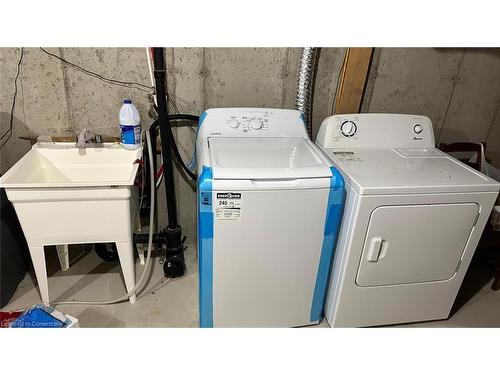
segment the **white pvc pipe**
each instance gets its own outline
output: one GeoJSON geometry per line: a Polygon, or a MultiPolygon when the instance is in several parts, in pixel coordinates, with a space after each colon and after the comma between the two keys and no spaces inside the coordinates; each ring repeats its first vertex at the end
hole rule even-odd
{"type": "MultiPolygon", "coordinates": [[[[155,81],[154,79],[152,65],[150,51],[149,47],[146,47],[147,59],[149,74],[152,88],[153,87],[155,87],[155,81]]],[[[157,105],[157,101],[156,94],[157,93],[153,94],[153,98],[155,105],[157,105]]]]}

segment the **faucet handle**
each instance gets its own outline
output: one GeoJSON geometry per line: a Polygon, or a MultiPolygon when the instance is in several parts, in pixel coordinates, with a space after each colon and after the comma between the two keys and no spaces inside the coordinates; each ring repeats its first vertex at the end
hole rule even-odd
{"type": "Polygon", "coordinates": [[[85,128],[83,128],[78,134],[78,142],[80,143],[84,143],[90,141],[92,137],[92,135],[91,131],[85,128]]]}
{"type": "Polygon", "coordinates": [[[93,133],[89,130],[85,128],[83,128],[78,134],[76,146],[79,148],[85,148],[88,143],[102,144],[103,143],[101,135],[98,135],[93,133]]]}
{"type": "Polygon", "coordinates": [[[92,134],[88,129],[84,128],[78,133],[77,139],[77,143],[76,144],[78,148],[84,148],[86,143],[90,141],[92,138],[92,134]]]}

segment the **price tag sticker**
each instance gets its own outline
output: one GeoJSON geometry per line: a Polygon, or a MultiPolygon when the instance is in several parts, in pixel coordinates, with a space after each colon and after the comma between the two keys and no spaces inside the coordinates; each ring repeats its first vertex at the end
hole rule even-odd
{"type": "Polygon", "coordinates": [[[242,193],[234,192],[216,192],[216,199],[214,208],[215,212],[215,220],[240,220],[242,212],[242,193]]]}

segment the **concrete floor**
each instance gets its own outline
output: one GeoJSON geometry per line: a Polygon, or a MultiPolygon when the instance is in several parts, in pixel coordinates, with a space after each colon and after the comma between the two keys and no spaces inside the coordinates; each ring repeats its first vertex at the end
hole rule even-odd
{"type": "MultiPolygon", "coordinates": [[[[136,304],[130,306],[129,302],[104,306],[76,305],[59,305],[58,309],[77,318],[81,327],[198,327],[197,280],[197,261],[194,247],[189,245],[186,252],[187,274],[178,280],[169,280],[163,277],[162,257],[154,257],[148,278],[149,282],[142,290],[136,304]]],[[[49,290],[51,301],[76,300],[102,300],[114,298],[124,294],[125,290],[120,268],[118,263],[102,261],[90,248],[70,247],[71,268],[64,272],[59,269],[55,248],[46,248],[49,279],[49,290]]],[[[475,261],[471,265],[453,309],[454,314],[447,320],[400,325],[391,327],[500,327],[500,291],[491,291],[491,276],[487,268],[479,261],[475,261]]],[[[9,304],[1,310],[11,311],[27,307],[40,302],[38,290],[35,285],[32,273],[28,273],[18,287],[9,304]]],[[[137,264],[136,269],[137,279],[141,275],[143,267],[137,264]]],[[[325,319],[316,327],[329,327],[325,319]]]]}

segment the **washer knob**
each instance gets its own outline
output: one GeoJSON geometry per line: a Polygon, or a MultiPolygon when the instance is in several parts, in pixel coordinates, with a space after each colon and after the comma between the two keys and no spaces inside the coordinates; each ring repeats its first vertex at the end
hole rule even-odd
{"type": "Polygon", "coordinates": [[[259,130],[263,127],[262,122],[257,119],[252,119],[250,122],[250,126],[252,130],[259,130]]]}
{"type": "Polygon", "coordinates": [[[356,133],[357,129],[357,127],[355,123],[351,121],[344,121],[341,125],[340,129],[342,134],[347,137],[351,137],[352,136],[356,133]]]}
{"type": "Polygon", "coordinates": [[[230,119],[228,122],[230,127],[234,129],[238,128],[239,126],[239,122],[235,119],[230,119]]]}
{"type": "Polygon", "coordinates": [[[420,134],[421,133],[423,129],[421,125],[420,124],[416,124],[413,129],[416,134],[420,134]]]}

